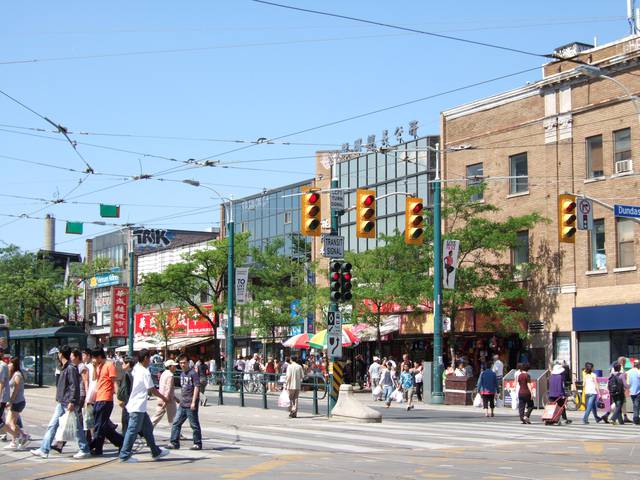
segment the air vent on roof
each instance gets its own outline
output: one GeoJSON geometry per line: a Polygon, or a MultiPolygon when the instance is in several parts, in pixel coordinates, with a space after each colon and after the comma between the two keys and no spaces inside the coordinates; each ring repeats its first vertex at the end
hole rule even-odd
{"type": "Polygon", "coordinates": [[[554,50],[555,55],[561,58],[569,58],[574,56],[580,53],[580,52],[594,48],[593,45],[583,43],[579,42],[574,42],[559,47],[554,50]]]}

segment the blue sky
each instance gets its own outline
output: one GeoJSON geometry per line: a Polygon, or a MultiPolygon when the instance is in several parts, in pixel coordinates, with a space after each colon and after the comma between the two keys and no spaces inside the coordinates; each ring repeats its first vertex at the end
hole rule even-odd
{"type": "MultiPolygon", "coordinates": [[[[39,117],[0,95],[0,163],[2,167],[2,194],[29,198],[0,197],[0,214],[42,217],[49,212],[61,220],[100,221],[98,203],[121,203],[121,221],[158,227],[203,230],[219,222],[218,202],[208,190],[179,183],[183,179],[196,179],[236,198],[314,176],[314,153],[371,134],[419,120],[421,134],[438,133],[439,111],[539,79],[539,70],[285,139],[306,145],[263,145],[225,154],[246,144],[211,141],[270,138],[541,65],[541,58],[267,6],[244,0],[175,2],[151,0],[96,2],[9,2],[4,6],[0,36],[0,89],[71,131],[79,151],[96,172],[115,176],[91,175],[78,185],[84,174],[17,161],[40,162],[80,171],[86,167],[67,142],[39,117]],[[159,157],[181,160],[215,158],[236,168],[191,168],[159,157]],[[169,181],[146,180],[124,183],[123,177],[179,169],[156,176],[169,181]],[[52,205],[33,199],[65,198],[65,203],[52,205]]],[[[291,5],[350,15],[544,54],[571,41],[607,43],[628,34],[625,0],[578,0],[527,2],[342,1],[281,0],[291,5]]],[[[43,220],[0,216],[0,244],[15,244],[28,251],[42,247],[43,220]]],[[[57,223],[57,250],[84,253],[85,239],[115,228],[85,224],[83,236],[64,235],[64,223],[57,223]]]]}

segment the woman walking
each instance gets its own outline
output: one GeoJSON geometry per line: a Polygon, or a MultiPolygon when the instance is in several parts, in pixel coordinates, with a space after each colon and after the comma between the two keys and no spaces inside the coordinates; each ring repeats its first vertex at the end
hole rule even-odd
{"type": "Polygon", "coordinates": [[[383,365],[380,373],[380,385],[382,388],[382,394],[387,408],[389,408],[391,403],[391,395],[394,389],[395,384],[391,361],[383,365]]]}
{"type": "Polygon", "coordinates": [[[534,404],[532,397],[532,388],[531,379],[528,373],[530,367],[528,363],[523,363],[520,373],[517,378],[518,394],[518,406],[520,419],[523,424],[531,424],[530,417],[534,404]]]}
{"type": "Polygon", "coordinates": [[[9,373],[10,379],[9,383],[10,393],[10,397],[7,406],[9,410],[6,423],[6,430],[13,438],[12,442],[4,448],[14,450],[23,448],[30,442],[30,437],[20,428],[21,422],[21,413],[26,406],[26,402],[24,394],[24,377],[21,371],[19,357],[14,357],[10,359],[9,368],[9,373]]]}
{"type": "Polygon", "coordinates": [[[423,365],[419,362],[414,362],[414,368],[413,368],[415,384],[416,394],[417,400],[422,403],[423,397],[423,365]]]}
{"type": "Polygon", "coordinates": [[[495,394],[496,396],[498,386],[496,373],[492,369],[490,363],[487,363],[484,370],[481,373],[478,379],[477,385],[477,389],[482,399],[485,412],[485,417],[494,417],[495,399],[495,394]]]}
{"type": "Polygon", "coordinates": [[[585,363],[583,381],[586,403],[585,412],[583,416],[583,424],[589,424],[588,420],[592,411],[595,420],[599,424],[603,419],[597,415],[597,400],[601,397],[601,393],[598,381],[596,376],[593,372],[593,364],[589,362],[585,363]]]}
{"type": "Polygon", "coordinates": [[[276,372],[275,365],[273,357],[269,356],[267,362],[265,366],[266,379],[268,382],[268,392],[276,392],[276,378],[275,376],[276,372]]]}

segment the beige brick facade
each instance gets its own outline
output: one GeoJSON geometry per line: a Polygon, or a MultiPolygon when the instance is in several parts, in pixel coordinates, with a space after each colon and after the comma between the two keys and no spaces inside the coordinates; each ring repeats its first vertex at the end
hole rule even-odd
{"type": "MultiPolygon", "coordinates": [[[[550,221],[530,230],[530,258],[544,266],[528,283],[530,320],[545,321],[545,332],[534,338],[534,344],[547,349],[547,361],[553,353],[549,345],[553,332],[570,332],[572,328],[572,308],[577,307],[640,302],[640,272],[634,268],[618,269],[616,224],[612,211],[595,204],[594,219],[604,219],[605,233],[606,271],[592,271],[590,251],[590,231],[577,231],[574,245],[559,243],[557,231],[557,198],[559,193],[570,192],[587,195],[609,204],[640,205],[640,120],[633,103],[621,87],[609,79],[592,79],[577,73],[573,62],[561,61],[546,65],[543,70],[544,79],[528,86],[446,111],[441,116],[442,145],[446,148],[467,144],[473,146],[472,150],[444,153],[443,158],[443,177],[449,181],[465,177],[466,166],[482,162],[487,185],[484,200],[499,207],[501,216],[538,212],[550,221]],[[633,173],[617,176],[614,171],[614,131],[630,128],[633,173]],[[495,178],[510,176],[509,156],[527,153],[528,191],[510,195],[510,180],[495,178]],[[586,138],[602,134],[603,177],[589,180],[587,173],[586,138]]],[[[583,52],[580,59],[595,64],[634,94],[640,93],[640,39],[628,38],[613,44],[583,52]]],[[[635,266],[640,264],[639,225],[634,224],[634,240],[635,266]]]]}

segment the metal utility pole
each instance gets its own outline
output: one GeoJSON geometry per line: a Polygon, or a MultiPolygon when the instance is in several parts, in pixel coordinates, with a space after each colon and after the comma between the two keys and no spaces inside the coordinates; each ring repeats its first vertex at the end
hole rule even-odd
{"type": "Polygon", "coordinates": [[[133,358],[134,352],[134,282],[135,278],[134,271],[134,254],[133,231],[130,227],[128,232],[129,238],[128,244],[129,244],[128,260],[129,274],[129,291],[128,314],[128,356],[133,358]]]}
{"type": "Polygon", "coordinates": [[[439,144],[435,144],[436,164],[436,169],[434,183],[433,231],[434,267],[434,331],[433,354],[433,364],[432,368],[433,384],[431,399],[431,404],[442,404],[444,400],[441,369],[442,359],[442,317],[441,313],[442,293],[442,242],[441,219],[441,189],[440,166],[440,153],[439,144]]]}
{"type": "MultiPolygon", "coordinates": [[[[337,166],[339,155],[335,153],[332,157],[331,170],[332,168],[332,174],[330,187],[332,191],[339,189],[339,183],[337,173],[337,166]]],[[[339,218],[338,211],[330,205],[331,225],[331,235],[338,235],[338,222],[339,218]]],[[[328,415],[336,404],[332,399],[331,390],[333,382],[333,376],[332,369],[330,369],[329,382],[328,405],[328,415]]],[[[338,303],[330,299],[329,308],[329,312],[338,312],[339,310],[338,303]]],[[[327,348],[327,356],[330,354],[327,348]]],[[[329,283],[332,281],[329,278],[329,283]]],[[[339,341],[342,341],[341,336],[339,341]]],[[[330,271],[329,275],[331,275],[330,271]]]]}
{"type": "Polygon", "coordinates": [[[235,392],[236,390],[232,377],[233,372],[234,354],[234,341],[233,337],[234,333],[235,303],[235,271],[234,262],[235,264],[234,241],[235,233],[232,198],[228,201],[229,209],[227,226],[228,246],[227,298],[228,300],[227,309],[228,315],[227,320],[226,343],[226,380],[224,389],[228,392],[235,392]]]}

